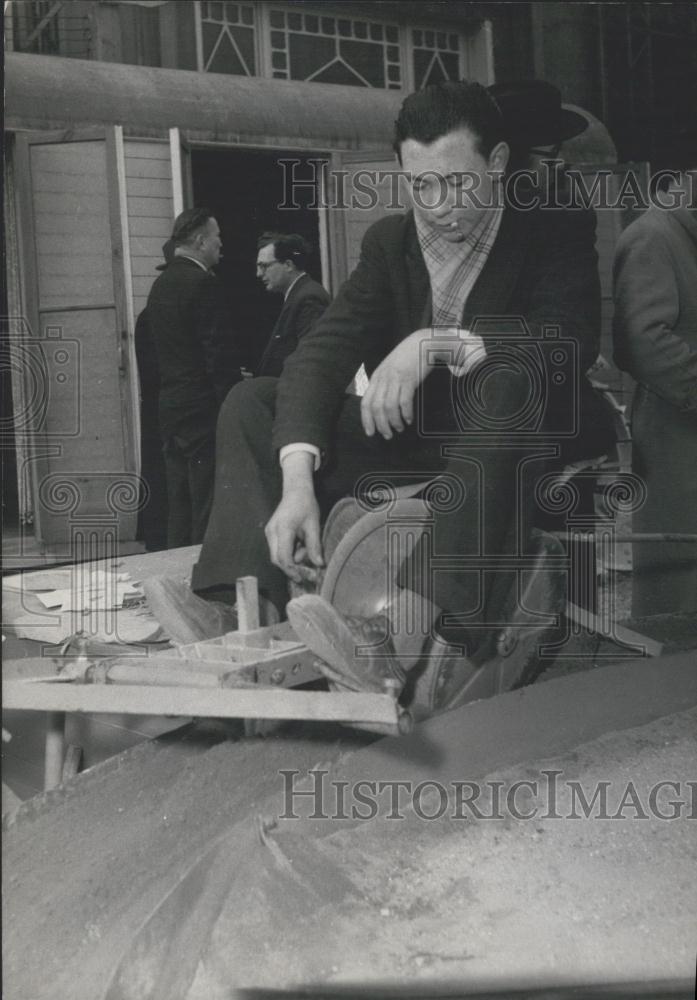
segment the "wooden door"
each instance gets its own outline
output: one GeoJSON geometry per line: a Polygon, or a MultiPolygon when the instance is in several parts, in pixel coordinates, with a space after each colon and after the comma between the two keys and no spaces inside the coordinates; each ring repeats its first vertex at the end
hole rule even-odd
{"type": "Polygon", "coordinates": [[[132,383],[122,227],[123,165],[119,166],[116,130],[112,127],[83,133],[20,135],[17,144],[17,176],[23,281],[24,335],[14,346],[22,358],[24,392],[15,403],[15,426],[20,425],[29,447],[20,487],[31,494],[36,538],[57,557],[92,558],[117,544],[134,540],[138,494],[135,460],[132,383]]]}

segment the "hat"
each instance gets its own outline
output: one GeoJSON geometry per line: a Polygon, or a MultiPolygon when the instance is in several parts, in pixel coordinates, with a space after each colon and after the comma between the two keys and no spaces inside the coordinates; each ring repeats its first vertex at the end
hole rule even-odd
{"type": "Polygon", "coordinates": [[[588,122],[582,115],[563,107],[560,92],[557,87],[543,80],[527,79],[503,83],[496,83],[487,88],[498,104],[503,116],[509,139],[525,148],[553,145],[578,135],[587,128],[588,122]]]}
{"type": "Polygon", "coordinates": [[[156,266],[156,270],[161,271],[165,270],[167,266],[171,263],[175,255],[175,245],[174,240],[170,238],[162,246],[162,251],[164,259],[164,263],[156,266]]]}

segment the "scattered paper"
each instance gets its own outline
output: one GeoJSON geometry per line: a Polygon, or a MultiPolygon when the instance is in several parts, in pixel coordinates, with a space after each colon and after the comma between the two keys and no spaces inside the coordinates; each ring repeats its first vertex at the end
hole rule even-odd
{"type": "Polygon", "coordinates": [[[47,624],[38,623],[36,615],[24,615],[12,623],[16,636],[50,644],[59,644],[77,633],[82,633],[89,639],[101,642],[111,642],[119,644],[157,642],[165,641],[167,637],[158,622],[150,616],[128,609],[120,609],[116,615],[105,617],[103,613],[97,614],[66,612],[57,617],[55,621],[47,624]]]}

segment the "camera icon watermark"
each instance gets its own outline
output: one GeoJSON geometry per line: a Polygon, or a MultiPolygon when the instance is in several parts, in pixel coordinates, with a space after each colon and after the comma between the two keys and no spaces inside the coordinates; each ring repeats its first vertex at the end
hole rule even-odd
{"type": "Polygon", "coordinates": [[[533,438],[537,443],[578,437],[580,429],[580,385],[581,373],[578,344],[573,338],[563,337],[558,326],[544,326],[541,337],[534,337],[522,316],[476,317],[467,330],[433,328],[431,338],[423,338],[420,364],[431,371],[436,353],[441,363],[444,355],[454,377],[450,381],[448,406],[433,407],[427,391],[420,394],[418,409],[418,431],[425,437],[453,439],[465,434],[483,441],[500,439],[504,435],[508,441],[533,438]],[[462,368],[463,355],[466,360],[466,373],[462,368]]]}
{"type": "Polygon", "coordinates": [[[11,447],[15,442],[29,440],[40,434],[43,441],[61,441],[79,436],[81,429],[81,409],[80,388],[82,352],[80,341],[63,336],[63,327],[59,325],[46,325],[43,337],[34,337],[25,317],[5,317],[3,321],[8,336],[0,346],[0,365],[10,376],[13,392],[14,412],[0,418],[0,443],[5,447],[11,447]]]}

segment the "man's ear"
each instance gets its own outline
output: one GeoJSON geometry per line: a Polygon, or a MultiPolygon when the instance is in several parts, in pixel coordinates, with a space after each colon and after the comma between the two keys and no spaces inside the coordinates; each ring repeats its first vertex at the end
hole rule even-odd
{"type": "Polygon", "coordinates": [[[504,174],[510,158],[510,148],[506,142],[501,141],[491,151],[488,165],[491,172],[497,174],[504,174]]]}

